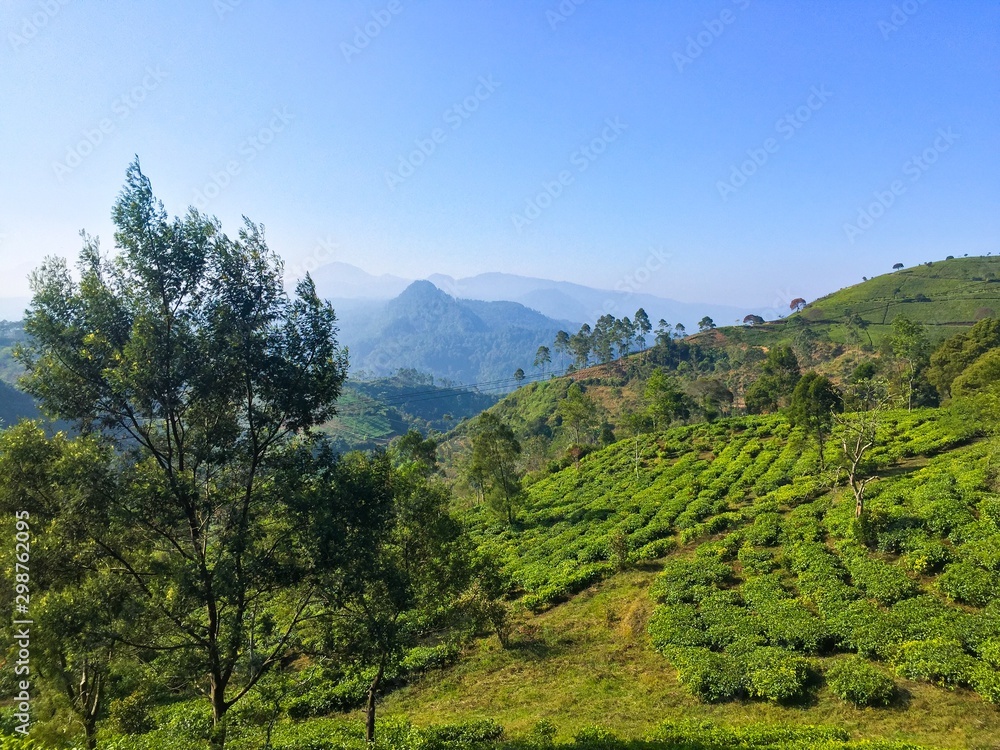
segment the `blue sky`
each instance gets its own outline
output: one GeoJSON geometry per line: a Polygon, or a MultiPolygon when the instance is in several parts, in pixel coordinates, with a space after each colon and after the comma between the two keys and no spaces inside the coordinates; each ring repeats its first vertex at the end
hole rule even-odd
{"type": "Polygon", "coordinates": [[[647,266],[641,291],[682,300],[768,306],[800,295],[809,299],[905,263],[1000,251],[1000,2],[991,1],[725,0],[662,2],[631,0],[392,0],[319,2],[228,0],[152,3],[74,0],[4,0],[0,16],[0,297],[27,295],[26,275],[46,254],[77,255],[80,228],[97,234],[112,248],[110,209],[134,153],[172,214],[198,203],[234,233],[242,213],[266,225],[270,244],[294,268],[330,259],[407,277],[504,271],[612,288],[647,266]]]}

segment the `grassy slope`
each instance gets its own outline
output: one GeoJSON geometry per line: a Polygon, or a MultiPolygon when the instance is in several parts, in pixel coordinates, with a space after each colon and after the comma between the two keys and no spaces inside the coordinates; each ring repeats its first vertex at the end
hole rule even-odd
{"type": "Polygon", "coordinates": [[[765,346],[792,339],[798,323],[806,323],[820,338],[842,343],[849,339],[842,322],[848,310],[859,315],[869,324],[868,332],[876,346],[890,333],[893,318],[900,314],[928,326],[930,336],[934,342],[969,327],[980,318],[1000,314],[1000,257],[973,257],[939,261],[886,274],[838,291],[812,302],[802,311],[783,320],[752,328],[732,327],[721,329],[726,340],[765,346]],[[918,294],[927,300],[918,302],[918,294]]]}
{"type": "Polygon", "coordinates": [[[405,715],[420,725],[491,718],[515,733],[527,731],[542,717],[554,722],[562,739],[568,739],[581,727],[598,724],[616,731],[620,736],[641,736],[664,720],[707,719],[722,725],[747,725],[755,722],[834,725],[846,728],[853,737],[882,737],[950,748],[999,747],[1000,712],[966,691],[947,691],[924,683],[897,680],[907,697],[903,703],[884,709],[858,709],[845,704],[822,687],[810,706],[788,707],[762,702],[703,704],[685,692],[668,662],[651,648],[644,626],[653,606],[648,589],[656,574],[652,568],[624,573],[590,588],[567,603],[536,616],[528,616],[518,636],[520,643],[510,651],[501,650],[494,639],[479,642],[459,665],[446,672],[431,673],[421,681],[386,698],[382,715],[405,715]]]}
{"type": "MultiPolygon", "coordinates": [[[[1000,712],[967,689],[948,690],[896,677],[903,698],[887,709],[854,709],[820,686],[805,706],[784,707],[764,702],[701,704],[684,690],[667,660],[653,651],[644,624],[654,605],[648,594],[657,562],[637,560],[638,570],[615,575],[608,560],[609,541],[617,530],[628,532],[634,558],[657,556],[657,539],[680,546],[667,560],[716,544],[724,534],[742,534],[761,510],[777,510],[785,519],[794,508],[841,496],[843,489],[830,490],[808,476],[816,460],[815,449],[777,416],[681,428],[639,440],[639,477],[635,475],[635,442],[621,441],[531,486],[521,526],[513,531],[496,522],[481,508],[469,514],[477,535],[506,558],[528,595],[521,601],[542,613],[526,613],[516,648],[503,652],[492,639],[483,641],[457,666],[387,698],[387,712],[409,714],[418,724],[488,716],[518,731],[544,717],[553,720],[567,736],[586,724],[600,723],[634,737],[666,718],[703,717],[730,724],[764,721],[843,724],[863,736],[886,736],[945,747],[993,746],[990,738],[1000,733],[1000,712]]],[[[912,497],[923,482],[953,471],[973,504],[983,491],[981,446],[963,447],[970,435],[967,429],[936,409],[916,413],[895,413],[884,431],[878,457],[883,479],[873,487],[874,506],[891,515],[902,498],[912,497]]],[[[946,602],[930,575],[908,574],[922,592],[946,602]]],[[[843,527],[851,505],[837,502],[823,523],[843,527]]],[[[819,671],[840,652],[813,657],[819,671]]],[[[888,557],[889,566],[903,570],[895,555],[888,557]]],[[[785,574],[794,593],[795,576],[785,574]]],[[[814,611],[817,604],[798,592],[814,611]]],[[[830,544],[837,544],[837,533],[830,531],[830,544]]],[[[955,611],[978,611],[949,604],[955,611]]],[[[780,562],[782,549],[772,550],[780,562]]]]}

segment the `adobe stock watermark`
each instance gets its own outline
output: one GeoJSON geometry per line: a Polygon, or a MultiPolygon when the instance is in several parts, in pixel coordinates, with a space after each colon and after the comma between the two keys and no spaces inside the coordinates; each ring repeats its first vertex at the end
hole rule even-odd
{"type": "Polygon", "coordinates": [[[716,187],[723,201],[727,201],[731,195],[743,187],[751,177],[768,162],[770,158],[780,150],[782,143],[791,139],[811,118],[813,114],[821,109],[833,94],[825,85],[813,86],[805,102],[793,111],[782,116],[775,124],[775,133],[782,138],[768,137],[757,147],[746,150],[747,158],[738,165],[732,164],[729,179],[716,181],[716,187]]]}
{"type": "Polygon", "coordinates": [[[110,106],[110,115],[102,118],[93,126],[82,131],[80,140],[68,147],[62,160],[53,162],[52,166],[55,177],[61,183],[76,169],[110,136],[115,133],[120,123],[128,119],[153,91],[157,90],[168,75],[160,66],[146,68],[145,73],[139,84],[114,99],[110,106]]]}
{"type": "Polygon", "coordinates": [[[303,279],[307,273],[312,273],[321,267],[333,261],[340,245],[332,236],[328,235],[326,237],[318,239],[311,252],[305,259],[288,269],[287,277],[297,280],[303,279]]]}
{"type": "Polygon", "coordinates": [[[556,30],[559,25],[566,22],[586,0],[561,0],[557,6],[546,11],[546,18],[552,31],[556,30]]]}
{"type": "Polygon", "coordinates": [[[605,299],[600,310],[592,312],[592,317],[595,321],[605,314],[611,314],[617,316],[622,304],[645,288],[655,275],[665,268],[673,258],[673,254],[658,248],[651,248],[645,259],[638,264],[632,271],[625,274],[614,286],[614,290],[625,295],[621,298],[610,298],[605,299]]]}
{"type": "Polygon", "coordinates": [[[29,15],[22,18],[16,32],[11,31],[8,35],[8,41],[12,49],[16,51],[26,46],[40,34],[60,12],[63,7],[69,4],[73,0],[41,0],[37,6],[38,10],[29,15]]]}
{"type": "Polygon", "coordinates": [[[370,45],[373,40],[380,35],[382,31],[390,25],[394,17],[400,14],[405,9],[399,0],[390,0],[383,9],[372,11],[370,20],[361,25],[355,27],[352,39],[353,43],[341,42],[340,49],[348,63],[370,45]]]}
{"type": "MultiPolygon", "coordinates": [[[[675,52],[672,58],[677,68],[678,72],[682,72],[704,53],[717,39],[723,35],[727,28],[737,20],[738,16],[731,8],[723,8],[717,17],[702,22],[703,29],[694,34],[687,37],[683,53],[675,52]]],[[[732,4],[736,6],[740,11],[744,11],[750,6],[751,0],[732,0],[732,4]]]]}
{"type": "Polygon", "coordinates": [[[224,19],[227,15],[235,11],[235,9],[241,5],[244,0],[213,0],[213,7],[220,21],[224,19]]]}
{"type": "MultiPolygon", "coordinates": [[[[576,176],[571,169],[563,169],[553,179],[541,182],[541,191],[531,198],[525,199],[525,207],[523,213],[512,213],[510,218],[515,229],[519,232],[539,218],[563,193],[566,188],[574,183],[576,176]]],[[[581,174],[606,151],[609,145],[618,139],[629,126],[620,121],[619,117],[605,119],[605,125],[600,134],[576,149],[569,156],[570,165],[576,168],[576,173],[581,174]]]]}
{"type": "Polygon", "coordinates": [[[848,222],[843,225],[844,232],[850,244],[854,244],[858,238],[873,227],[908,189],[908,185],[918,182],[924,175],[939,159],[942,154],[949,150],[960,137],[949,128],[939,129],[933,143],[918,154],[911,157],[901,167],[902,174],[909,178],[907,183],[900,179],[893,180],[886,189],[873,191],[874,200],[865,207],[859,208],[856,220],[853,224],[848,222]]]}
{"type": "Polygon", "coordinates": [[[219,196],[245,168],[257,158],[294,119],[294,115],[288,112],[287,107],[272,110],[273,115],[269,123],[242,141],[237,150],[238,155],[243,158],[229,160],[223,169],[211,173],[207,182],[199,189],[195,189],[193,206],[204,212],[210,202],[219,196]]]}
{"type": "Polygon", "coordinates": [[[28,735],[31,722],[31,627],[34,623],[29,614],[30,600],[30,565],[31,539],[30,514],[26,509],[15,512],[14,593],[14,603],[15,617],[13,621],[13,640],[16,647],[16,656],[14,660],[14,675],[19,678],[15,686],[19,691],[15,698],[13,718],[15,722],[15,731],[22,735],[28,735]]]}
{"type": "Polygon", "coordinates": [[[904,0],[903,2],[893,5],[891,14],[887,20],[880,20],[877,25],[882,35],[883,40],[887,41],[893,33],[898,31],[920,10],[921,6],[925,4],[928,0],[904,0]]]}
{"type": "Polygon", "coordinates": [[[448,138],[450,133],[457,131],[501,85],[490,75],[477,78],[478,84],[472,93],[459,102],[452,105],[441,114],[445,127],[434,127],[426,138],[417,138],[414,142],[415,148],[407,155],[399,155],[397,167],[392,171],[385,170],[385,180],[390,191],[395,191],[396,187],[411,177],[448,138]]]}

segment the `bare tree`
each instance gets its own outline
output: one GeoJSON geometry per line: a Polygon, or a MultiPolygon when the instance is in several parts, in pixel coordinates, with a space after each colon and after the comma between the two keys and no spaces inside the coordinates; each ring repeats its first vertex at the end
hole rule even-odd
{"type": "Polygon", "coordinates": [[[855,517],[860,519],[864,511],[864,492],[869,483],[878,478],[866,457],[877,444],[878,430],[884,420],[884,416],[890,405],[890,399],[887,384],[881,380],[864,380],[850,386],[845,396],[845,410],[843,414],[835,414],[834,418],[840,429],[840,440],[843,453],[843,464],[840,470],[845,473],[855,500],[855,517]]]}

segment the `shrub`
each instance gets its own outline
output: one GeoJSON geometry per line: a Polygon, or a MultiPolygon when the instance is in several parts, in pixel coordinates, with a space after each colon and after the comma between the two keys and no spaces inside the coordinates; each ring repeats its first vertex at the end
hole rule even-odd
{"type": "Polygon", "coordinates": [[[858,706],[877,706],[890,704],[895,692],[895,685],[892,678],[863,658],[852,656],[835,663],[827,673],[827,681],[833,693],[842,699],[858,706]]]}
{"type": "Polygon", "coordinates": [[[944,638],[933,638],[926,640],[906,642],[901,645],[898,660],[898,667],[901,674],[912,679],[923,680],[951,688],[968,682],[976,661],[964,651],[961,643],[956,640],[944,638]]]}
{"type": "Polygon", "coordinates": [[[989,497],[980,501],[978,508],[979,512],[980,520],[991,523],[995,530],[1000,531],[1000,497],[989,497]]]}
{"type": "Polygon", "coordinates": [[[950,548],[939,539],[925,538],[913,544],[910,549],[901,558],[902,565],[907,569],[918,574],[926,574],[938,570],[951,559],[950,548]]]}
{"type": "Polygon", "coordinates": [[[753,524],[746,530],[746,539],[750,544],[760,547],[765,547],[772,546],[777,543],[778,538],[781,528],[781,519],[778,514],[769,512],[760,514],[755,518],[753,524]]]}
{"type": "Polygon", "coordinates": [[[982,643],[979,648],[979,654],[981,659],[995,668],[1000,669],[1000,637],[995,637],[987,640],[982,643]]]}
{"type": "Polygon", "coordinates": [[[751,695],[777,702],[786,702],[800,699],[804,694],[809,674],[809,668],[806,660],[780,648],[764,647],[750,652],[745,658],[748,689],[751,695]]]}
{"type": "Polygon", "coordinates": [[[775,566],[773,555],[769,550],[757,549],[748,544],[744,544],[736,555],[746,574],[761,575],[769,573],[774,570],[775,566]]]}
{"type": "Polygon", "coordinates": [[[419,646],[410,650],[402,661],[402,666],[407,673],[419,673],[434,669],[442,669],[452,664],[457,660],[460,650],[456,643],[445,643],[434,646],[419,646]]]}
{"type": "Polygon", "coordinates": [[[862,549],[846,544],[842,550],[842,559],[854,583],[872,597],[885,604],[890,604],[914,595],[916,591],[916,586],[901,569],[882,560],[870,556],[862,549]]]}
{"type": "Polygon", "coordinates": [[[844,609],[831,615],[828,620],[833,630],[842,638],[844,645],[869,658],[891,658],[895,654],[898,644],[902,638],[902,633],[889,614],[868,600],[858,600],[851,603],[844,609]]]}
{"type": "Polygon", "coordinates": [[[597,726],[591,726],[580,730],[574,737],[574,745],[579,746],[588,750],[617,750],[621,747],[621,743],[615,734],[603,727],[597,726]]]}
{"type": "Polygon", "coordinates": [[[109,717],[120,734],[142,734],[153,730],[156,727],[151,715],[151,710],[153,703],[152,696],[147,692],[137,692],[111,703],[109,711],[109,717]]]}
{"type": "Polygon", "coordinates": [[[504,730],[502,726],[491,720],[479,720],[460,723],[434,726],[424,730],[424,750],[446,750],[450,748],[465,748],[484,743],[495,743],[503,738],[504,730]]]}
{"type": "Polygon", "coordinates": [[[653,560],[664,557],[675,550],[678,545],[676,540],[672,538],[661,538],[644,545],[631,554],[630,558],[637,561],[646,560],[653,560]]]}
{"type": "Polygon", "coordinates": [[[528,739],[537,747],[546,748],[554,746],[554,738],[557,733],[557,729],[553,722],[544,718],[537,721],[528,734],[528,739]]]}
{"type": "Polygon", "coordinates": [[[648,629],[654,648],[662,652],[670,646],[696,646],[707,645],[708,639],[699,620],[696,607],[690,604],[668,604],[657,607],[650,618],[648,629]]]}
{"type": "Polygon", "coordinates": [[[668,652],[668,657],[678,673],[679,680],[684,688],[699,699],[710,702],[730,700],[744,693],[744,669],[740,660],[724,653],[713,652],[706,648],[673,648],[668,652]]]}
{"type": "Polygon", "coordinates": [[[995,666],[979,662],[973,666],[970,675],[970,683],[973,689],[986,701],[993,704],[1000,704],[1000,672],[995,666]]]}
{"type": "Polygon", "coordinates": [[[983,607],[996,597],[1000,588],[1000,575],[992,571],[985,570],[969,562],[960,561],[948,565],[937,580],[937,587],[954,601],[970,604],[983,607]]]}
{"type": "Polygon", "coordinates": [[[694,560],[669,560],[652,588],[651,595],[655,600],[664,603],[682,603],[696,601],[720,585],[725,583],[732,577],[732,569],[723,563],[710,559],[694,560]]]}

